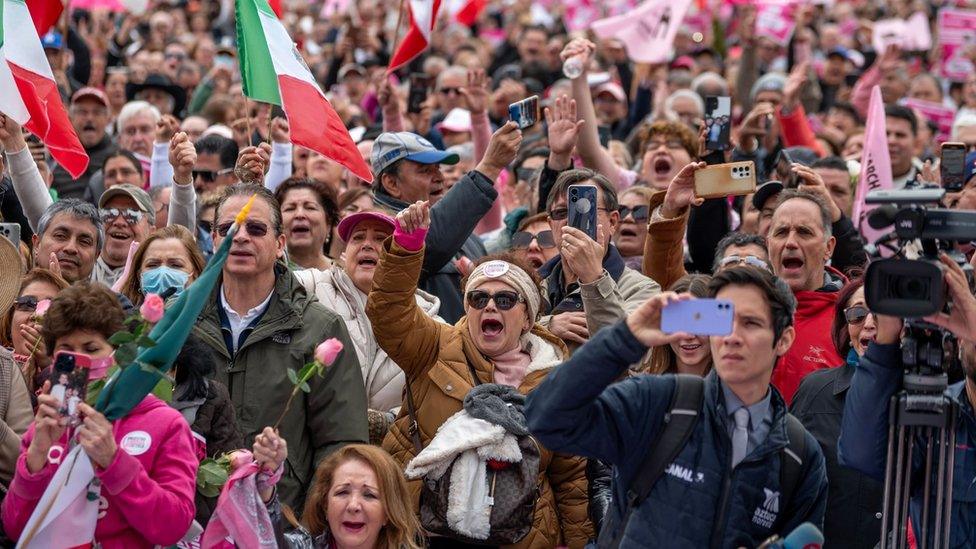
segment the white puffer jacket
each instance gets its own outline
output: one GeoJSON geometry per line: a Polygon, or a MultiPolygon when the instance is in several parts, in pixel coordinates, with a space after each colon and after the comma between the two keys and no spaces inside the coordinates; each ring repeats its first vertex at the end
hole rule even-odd
{"type": "MultiPolygon", "coordinates": [[[[379,347],[373,334],[372,326],[365,312],[367,296],[356,287],[351,279],[339,265],[326,270],[310,269],[292,271],[308,292],[315,295],[325,306],[343,318],[359,358],[370,410],[394,411],[401,406],[405,377],[398,365],[379,347]]],[[[416,301],[422,310],[436,320],[444,322],[437,314],[440,307],[440,300],[435,296],[418,289],[415,294],[416,301]]]]}

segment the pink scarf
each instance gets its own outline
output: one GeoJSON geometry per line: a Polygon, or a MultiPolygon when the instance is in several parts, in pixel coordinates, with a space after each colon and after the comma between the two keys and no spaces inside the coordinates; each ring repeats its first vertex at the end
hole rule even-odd
{"type": "Polygon", "coordinates": [[[250,452],[245,452],[248,463],[237,468],[229,477],[219,496],[217,505],[202,537],[201,544],[204,547],[231,549],[235,547],[273,548],[277,547],[274,531],[266,507],[259,494],[257,487],[259,467],[251,458],[250,452]]]}
{"type": "Polygon", "coordinates": [[[495,365],[493,377],[494,383],[511,386],[517,389],[523,381],[531,361],[530,355],[519,347],[491,359],[495,365]]]}

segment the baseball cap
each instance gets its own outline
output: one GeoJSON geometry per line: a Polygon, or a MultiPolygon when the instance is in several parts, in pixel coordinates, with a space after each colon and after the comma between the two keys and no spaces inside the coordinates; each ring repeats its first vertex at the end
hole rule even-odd
{"type": "Polygon", "coordinates": [[[670,64],[670,69],[673,70],[683,69],[688,70],[692,70],[695,65],[694,59],[691,57],[686,55],[682,55],[673,60],[670,64]]]}
{"type": "Polygon", "coordinates": [[[136,203],[139,209],[145,213],[155,215],[155,210],[151,197],[143,190],[130,184],[123,184],[111,187],[103,192],[98,203],[99,208],[104,208],[106,203],[113,198],[117,196],[127,196],[133,199],[136,203]]]}
{"type": "Polygon", "coordinates": [[[419,135],[409,132],[386,132],[379,135],[374,142],[371,157],[371,163],[374,173],[379,173],[398,160],[405,159],[423,164],[445,164],[452,165],[459,162],[458,155],[437,149],[428,141],[419,135]]]}
{"type": "Polygon", "coordinates": [[[758,187],[752,197],[752,202],[755,209],[761,210],[765,204],[769,199],[783,191],[784,187],[783,183],[777,180],[771,180],[764,183],[758,187]]]}
{"type": "Polygon", "coordinates": [[[44,35],[41,39],[41,42],[44,49],[59,49],[62,47],[63,39],[61,33],[51,30],[44,35]]]}
{"type": "Polygon", "coordinates": [[[360,76],[366,76],[367,72],[363,66],[356,63],[347,63],[339,70],[338,77],[341,80],[345,78],[349,73],[355,73],[360,76]]]}
{"type": "Polygon", "coordinates": [[[351,233],[360,222],[367,220],[375,220],[388,225],[391,231],[395,229],[396,225],[393,218],[380,212],[374,211],[365,211],[352,214],[344,218],[338,225],[337,230],[340,237],[343,241],[347,242],[351,233]]]}
{"type": "Polygon", "coordinates": [[[862,68],[864,64],[865,60],[862,54],[855,50],[851,50],[842,46],[836,46],[827,52],[827,57],[840,57],[852,63],[856,68],[862,68]]]}
{"type": "Polygon", "coordinates": [[[606,93],[610,94],[615,100],[622,102],[626,102],[627,97],[622,87],[615,82],[606,82],[596,87],[593,96],[595,97],[601,94],[606,93]]]}
{"type": "Polygon", "coordinates": [[[102,90],[92,87],[83,87],[74,93],[71,99],[71,104],[73,104],[84,98],[88,97],[93,98],[99,102],[105,107],[109,107],[109,101],[107,95],[102,90]]]}
{"type": "Polygon", "coordinates": [[[471,116],[470,111],[460,108],[453,108],[447,115],[442,122],[436,125],[437,129],[441,131],[458,132],[470,132],[472,128],[471,116]]]}

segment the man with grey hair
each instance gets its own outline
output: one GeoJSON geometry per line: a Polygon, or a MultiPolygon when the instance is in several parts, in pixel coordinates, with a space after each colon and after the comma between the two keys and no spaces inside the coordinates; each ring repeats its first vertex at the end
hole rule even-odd
{"type": "Polygon", "coordinates": [[[40,218],[32,242],[34,250],[34,266],[48,269],[59,274],[70,283],[89,279],[94,268],[97,257],[101,251],[104,240],[103,224],[97,209],[93,205],[78,199],[64,199],[50,205],[40,218]]]}
{"type": "Polygon", "coordinates": [[[952,125],[951,141],[965,143],[968,150],[973,150],[976,145],[976,112],[966,111],[959,114],[954,121],[952,125]]]}
{"type": "Polygon", "coordinates": [[[843,362],[832,343],[831,330],[838,293],[846,280],[844,276],[826,265],[837,243],[831,231],[831,214],[827,204],[821,196],[810,192],[787,189],[780,193],[769,231],[766,236],[770,263],[774,273],[788,284],[797,299],[798,305],[794,319],[797,330],[797,339],[781,360],[773,374],[773,383],[780,391],[789,403],[803,377],[814,370],[835,367],[843,362]]]}
{"type": "Polygon", "coordinates": [[[722,76],[717,73],[708,71],[710,72],[704,72],[698,75],[692,80],[691,89],[703,99],[708,96],[726,96],[730,95],[730,91],[728,83],[722,76]]]}
{"type": "Polygon", "coordinates": [[[118,139],[120,148],[134,153],[143,165],[144,171],[149,171],[157,122],[161,119],[161,113],[156,107],[145,101],[131,101],[123,106],[118,116],[117,122],[119,132],[118,139]]]}
{"type": "Polygon", "coordinates": [[[460,90],[468,85],[468,72],[466,68],[460,66],[452,65],[441,71],[437,76],[435,89],[437,104],[437,111],[431,121],[432,125],[441,121],[452,109],[465,107],[464,97],[460,90]]]}

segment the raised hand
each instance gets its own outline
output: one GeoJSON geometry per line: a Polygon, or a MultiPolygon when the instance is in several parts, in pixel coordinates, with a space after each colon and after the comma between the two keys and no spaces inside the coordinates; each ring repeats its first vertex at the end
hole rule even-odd
{"type": "Polygon", "coordinates": [[[627,326],[636,339],[647,347],[654,347],[671,343],[686,338],[693,337],[685,332],[678,332],[666,335],[661,329],[661,312],[669,304],[694,298],[689,293],[678,294],[671,292],[663,292],[648,299],[635,310],[627,316],[626,321],[627,326]]]}
{"type": "Polygon", "coordinates": [[[489,143],[488,148],[483,158],[475,169],[493,181],[497,179],[501,171],[505,169],[516,157],[522,140],[522,133],[515,122],[510,121],[494,132],[489,143]]]}
{"type": "Polygon", "coordinates": [[[550,167],[556,170],[570,168],[572,152],[577,143],[581,129],[585,125],[585,120],[577,120],[577,105],[575,100],[563,95],[557,98],[552,108],[546,107],[544,111],[548,127],[548,137],[550,149],[550,167]]]}
{"type": "Polygon", "coordinates": [[[427,230],[430,225],[430,207],[428,201],[417,201],[399,212],[396,217],[397,223],[403,233],[410,234],[418,230],[427,230]]]}
{"type": "Polygon", "coordinates": [[[178,130],[180,123],[174,116],[166,114],[168,115],[163,115],[157,123],[155,133],[155,143],[166,143],[171,141],[178,130]]]}
{"type": "Polygon", "coordinates": [[[274,143],[290,143],[290,127],[288,122],[285,118],[279,117],[273,118],[271,129],[271,136],[274,143]]]}
{"type": "Polygon", "coordinates": [[[795,163],[791,165],[791,172],[797,176],[802,181],[798,186],[798,190],[809,192],[818,195],[826,204],[830,212],[832,222],[837,222],[841,217],[842,213],[831,197],[821,176],[810,168],[801,164],[795,163]]]}
{"type": "Polygon", "coordinates": [[[790,112],[794,110],[799,103],[802,90],[808,81],[809,69],[809,62],[803,62],[795,65],[791,71],[788,77],[784,87],[783,112],[790,112]]]}
{"type": "Polygon", "coordinates": [[[707,166],[706,162],[692,162],[681,169],[675,176],[667,188],[660,212],[663,217],[672,219],[682,215],[685,209],[691,205],[700,206],[705,199],[695,196],[694,175],[696,171],[707,166]]]}
{"type": "Polygon", "coordinates": [[[169,161],[174,171],[174,181],[179,184],[186,185],[193,183],[193,178],[192,171],[197,160],[197,153],[194,145],[189,139],[185,132],[179,131],[170,139],[169,156],[169,161]]]}
{"type": "Polygon", "coordinates": [[[585,233],[573,227],[566,226],[561,229],[561,245],[560,252],[565,268],[576,276],[581,283],[588,284],[592,283],[599,279],[603,272],[602,260],[605,254],[605,249],[603,243],[607,236],[602,224],[598,226],[597,240],[593,240],[585,233]]]}
{"type": "Polygon", "coordinates": [[[0,113],[0,143],[6,152],[18,152],[27,146],[20,125],[16,123],[13,119],[0,113]]]}
{"type": "Polygon", "coordinates": [[[481,69],[467,71],[467,86],[460,88],[460,92],[463,97],[465,105],[472,115],[480,115],[486,112],[489,96],[485,71],[481,69]]]}
{"type": "Polygon", "coordinates": [[[271,146],[267,142],[263,142],[259,145],[246,147],[240,150],[234,173],[241,181],[247,183],[254,183],[261,184],[270,164],[271,146]]]}

